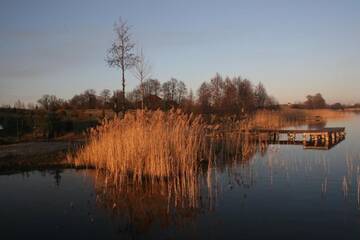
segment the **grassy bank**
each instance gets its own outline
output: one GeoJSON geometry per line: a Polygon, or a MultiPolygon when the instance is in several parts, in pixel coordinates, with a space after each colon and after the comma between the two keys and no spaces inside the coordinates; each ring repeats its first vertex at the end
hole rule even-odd
{"type": "Polygon", "coordinates": [[[2,173],[7,172],[20,171],[40,169],[74,167],[74,164],[70,163],[66,161],[66,155],[70,152],[77,151],[75,150],[84,143],[80,141],[70,141],[72,142],[64,141],[38,141],[36,142],[30,142],[0,146],[0,172],[2,173]]]}

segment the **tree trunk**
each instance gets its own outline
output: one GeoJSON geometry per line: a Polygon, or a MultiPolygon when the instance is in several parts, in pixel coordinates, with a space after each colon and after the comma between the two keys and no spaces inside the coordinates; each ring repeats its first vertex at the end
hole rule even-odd
{"type": "Polygon", "coordinates": [[[125,107],[125,101],[126,103],[125,98],[125,70],[123,66],[122,68],[122,113],[124,117],[125,113],[126,110],[125,107]]]}
{"type": "Polygon", "coordinates": [[[143,79],[141,79],[141,96],[142,94],[141,99],[142,97],[141,102],[141,109],[144,110],[144,92],[143,79]]]}

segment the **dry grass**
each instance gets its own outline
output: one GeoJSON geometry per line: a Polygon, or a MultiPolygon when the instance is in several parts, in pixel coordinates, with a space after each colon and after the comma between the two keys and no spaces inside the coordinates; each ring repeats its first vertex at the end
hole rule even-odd
{"type": "Polygon", "coordinates": [[[299,109],[283,108],[282,110],[278,111],[263,110],[257,112],[252,116],[245,120],[241,125],[247,129],[258,128],[278,128],[291,127],[298,126],[306,124],[312,124],[318,122],[325,122],[330,119],[342,119],[347,116],[349,116],[349,113],[342,111],[338,111],[326,109],[307,110],[303,109],[299,109]]]}
{"type": "Polygon", "coordinates": [[[134,180],[141,181],[144,176],[153,177],[174,177],[191,175],[196,174],[198,161],[202,160],[207,149],[205,134],[206,126],[199,117],[184,114],[178,111],[173,111],[166,113],[160,111],[150,112],[138,111],[134,113],[127,113],[123,119],[116,118],[112,120],[103,122],[101,126],[91,130],[87,146],[79,151],[75,159],[75,164],[90,166],[110,172],[116,179],[126,176],[130,172],[134,180]]]}

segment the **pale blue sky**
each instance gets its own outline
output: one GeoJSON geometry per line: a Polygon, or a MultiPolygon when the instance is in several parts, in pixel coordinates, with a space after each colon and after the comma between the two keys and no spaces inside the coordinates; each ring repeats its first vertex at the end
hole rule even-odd
{"type": "MultiPolygon", "coordinates": [[[[133,26],[133,37],[138,46],[142,47],[152,66],[152,76],[162,81],[175,77],[185,82],[187,86],[196,90],[202,81],[208,80],[217,72],[227,76],[240,75],[249,79],[256,83],[262,81],[270,93],[283,103],[290,101],[303,101],[306,94],[321,92],[329,102],[342,101],[347,103],[360,101],[360,0],[314,0],[252,1],[170,0],[127,0],[108,1],[88,0],[22,0],[0,0],[0,103],[12,103],[18,99],[35,102],[43,93],[53,94],[66,98],[91,87],[99,91],[104,88],[115,89],[120,87],[120,71],[107,67],[104,61],[106,50],[110,45],[113,37],[112,26],[120,15],[133,26]]],[[[127,88],[131,89],[138,84],[129,71],[127,88]]]]}

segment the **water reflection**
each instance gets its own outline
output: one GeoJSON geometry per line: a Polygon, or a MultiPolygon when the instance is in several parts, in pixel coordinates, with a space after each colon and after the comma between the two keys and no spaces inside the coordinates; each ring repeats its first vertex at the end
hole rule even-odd
{"type": "MultiPolygon", "coordinates": [[[[97,196],[96,200],[99,207],[107,210],[110,215],[117,217],[118,229],[122,232],[129,232],[133,235],[146,233],[151,231],[156,226],[163,228],[176,228],[196,222],[200,216],[216,210],[218,197],[222,198],[224,192],[231,191],[236,188],[248,190],[256,186],[257,182],[263,178],[268,179],[269,185],[275,186],[279,174],[285,176],[285,182],[290,184],[294,175],[296,180],[299,173],[309,176],[320,174],[319,192],[322,198],[325,198],[328,191],[329,171],[328,159],[324,155],[320,158],[316,154],[311,157],[302,155],[299,148],[297,152],[291,151],[285,151],[281,145],[303,145],[305,149],[324,149],[329,150],[336,145],[345,140],[345,135],[340,135],[329,140],[320,139],[312,139],[301,141],[281,141],[276,138],[274,142],[268,134],[253,135],[251,134],[233,133],[226,135],[225,139],[220,137],[212,140],[215,144],[213,165],[209,167],[207,162],[198,176],[192,179],[177,179],[176,181],[166,180],[134,182],[126,181],[115,183],[99,172],[93,175],[97,196]]],[[[349,176],[344,176],[342,183],[343,198],[347,198],[352,189],[350,183],[349,176]]],[[[247,193],[242,196],[247,199],[247,193]]],[[[359,190],[360,186],[356,185],[359,190]]]]}
{"type": "MultiPolygon", "coordinates": [[[[95,189],[97,194],[96,201],[99,207],[106,209],[111,216],[115,217],[117,222],[119,231],[124,232],[128,232],[132,235],[141,234],[149,232],[151,228],[158,225],[162,228],[167,228],[171,226],[179,227],[192,222],[197,216],[211,210],[215,199],[207,189],[197,189],[201,185],[197,182],[192,183],[194,189],[185,193],[177,192],[174,186],[170,186],[165,181],[149,182],[140,184],[128,183],[123,183],[119,185],[110,185],[106,183],[106,178],[98,175],[95,178],[95,189]]],[[[206,181],[206,179],[200,179],[198,180],[206,181]]]]}
{"type": "Polygon", "coordinates": [[[321,129],[326,127],[327,123],[327,121],[322,119],[322,120],[310,122],[308,125],[308,129],[321,129]]]}
{"type": "MultiPolygon", "coordinates": [[[[48,208],[47,212],[40,215],[45,223],[49,219],[60,218],[63,224],[64,234],[73,222],[73,218],[79,217],[76,223],[78,232],[87,231],[92,233],[85,237],[96,239],[95,232],[106,238],[150,238],[204,238],[208,239],[241,237],[248,239],[271,237],[290,238],[297,232],[299,238],[326,238],[341,237],[348,239],[360,236],[359,223],[360,193],[360,155],[357,146],[360,139],[360,130],[357,126],[358,119],[346,124],[348,134],[346,139],[341,139],[336,146],[325,151],[309,150],[305,151],[294,143],[285,145],[270,142],[267,135],[250,135],[241,136],[234,134],[227,137],[227,142],[219,141],[213,157],[217,161],[203,163],[197,177],[193,179],[170,181],[149,181],[145,179],[141,182],[125,181],[115,183],[106,177],[103,173],[92,170],[80,171],[85,174],[85,178],[79,178],[79,172],[57,170],[42,172],[44,181],[40,181],[31,173],[27,173],[27,181],[33,183],[27,190],[13,179],[0,176],[0,186],[3,192],[8,198],[1,198],[1,206],[10,206],[2,211],[5,217],[0,223],[7,226],[5,219],[11,218],[10,209],[15,213],[20,205],[16,205],[11,194],[16,194],[16,199],[26,199],[32,208],[36,205],[36,194],[32,192],[41,186],[41,198],[45,199],[38,211],[48,208]],[[81,192],[84,185],[83,179],[91,180],[86,189],[86,194],[81,192]],[[68,215],[62,215],[56,211],[62,212],[65,205],[68,215]],[[47,182],[59,186],[49,188],[47,182]],[[82,207],[85,212],[79,212],[82,207]],[[62,198],[66,199],[61,203],[62,198]]],[[[32,224],[23,217],[24,212],[18,212],[17,223],[21,225],[32,224]]],[[[44,224],[39,218],[35,224],[44,224]]],[[[31,212],[32,219],[38,216],[31,212]]]]}

